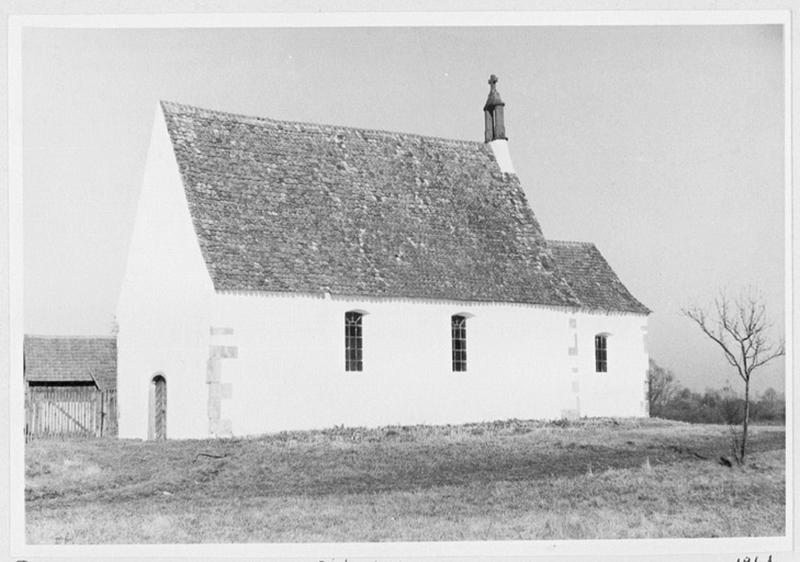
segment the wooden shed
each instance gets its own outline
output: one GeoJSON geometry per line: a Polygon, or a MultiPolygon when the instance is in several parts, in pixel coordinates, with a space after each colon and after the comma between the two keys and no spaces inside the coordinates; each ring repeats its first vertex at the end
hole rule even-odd
{"type": "Polygon", "coordinates": [[[24,336],[24,370],[26,401],[26,438],[85,436],[115,436],[117,431],[116,395],[117,375],[117,346],[115,337],[43,336],[24,336]]]}

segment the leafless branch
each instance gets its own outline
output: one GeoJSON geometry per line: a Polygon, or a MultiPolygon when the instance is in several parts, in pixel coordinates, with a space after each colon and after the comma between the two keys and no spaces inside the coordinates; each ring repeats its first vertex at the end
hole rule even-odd
{"type": "Polygon", "coordinates": [[[719,321],[716,327],[712,326],[707,313],[704,309],[698,307],[694,307],[687,309],[683,309],[683,313],[697,324],[703,332],[723,350],[727,362],[736,369],[740,377],[744,378],[744,374],[735,354],[732,352],[726,339],[726,332],[729,333],[726,328],[727,321],[724,315],[727,309],[726,301],[724,299],[721,303],[719,299],[716,302],[716,311],[719,321]]]}
{"type": "Polygon", "coordinates": [[[749,393],[750,377],[756,369],[785,354],[785,345],[783,341],[776,345],[771,344],[767,338],[771,326],[767,319],[766,308],[760,296],[751,288],[742,292],[732,301],[722,290],[715,299],[712,313],[708,313],[705,309],[695,306],[681,311],[699,326],[703,333],[713,341],[723,350],[726,361],[735,368],[745,384],[745,404],[741,442],[735,442],[734,452],[738,461],[744,458],[747,436],[749,409],[749,393]]]}

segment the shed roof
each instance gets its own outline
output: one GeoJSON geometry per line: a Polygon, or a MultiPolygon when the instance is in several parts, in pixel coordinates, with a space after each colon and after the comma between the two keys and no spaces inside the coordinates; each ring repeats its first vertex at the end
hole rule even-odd
{"type": "Polygon", "coordinates": [[[26,380],[32,382],[68,383],[81,382],[95,382],[101,390],[115,389],[117,374],[117,355],[116,338],[112,337],[44,336],[34,336],[26,335],[24,339],[24,368],[26,380]]]}
{"type": "Polygon", "coordinates": [[[651,311],[635,298],[622,283],[605,259],[593,243],[581,242],[548,240],[548,244],[562,273],[582,304],[582,308],[605,311],[619,311],[647,314],[651,311]]]}

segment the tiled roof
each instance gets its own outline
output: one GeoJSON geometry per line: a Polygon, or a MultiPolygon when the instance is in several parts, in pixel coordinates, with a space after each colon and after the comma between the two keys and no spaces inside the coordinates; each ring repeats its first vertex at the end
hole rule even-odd
{"type": "Polygon", "coordinates": [[[96,381],[101,390],[116,389],[117,367],[117,354],[116,339],[112,337],[82,337],[30,336],[26,335],[24,339],[24,366],[26,380],[34,382],[48,382],[59,383],[96,381]]]}
{"type": "Polygon", "coordinates": [[[490,147],[481,142],[469,142],[405,134],[248,117],[161,102],[200,246],[215,289],[320,293],[352,295],[533,303],[562,306],[580,306],[580,302],[558,272],[516,175],[500,172],[490,147]]]}
{"type": "Polygon", "coordinates": [[[632,296],[597,249],[593,243],[548,240],[548,245],[562,273],[582,304],[582,308],[605,311],[620,311],[647,314],[651,311],[632,296]]]}

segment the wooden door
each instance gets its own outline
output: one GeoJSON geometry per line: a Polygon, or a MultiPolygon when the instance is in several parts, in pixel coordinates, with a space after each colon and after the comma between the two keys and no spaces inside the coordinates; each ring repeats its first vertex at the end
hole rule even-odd
{"type": "Polygon", "coordinates": [[[157,375],[152,380],[152,390],[151,413],[152,427],[151,438],[156,439],[166,439],[166,428],[167,396],[166,381],[165,377],[161,375],[157,375]]]}

